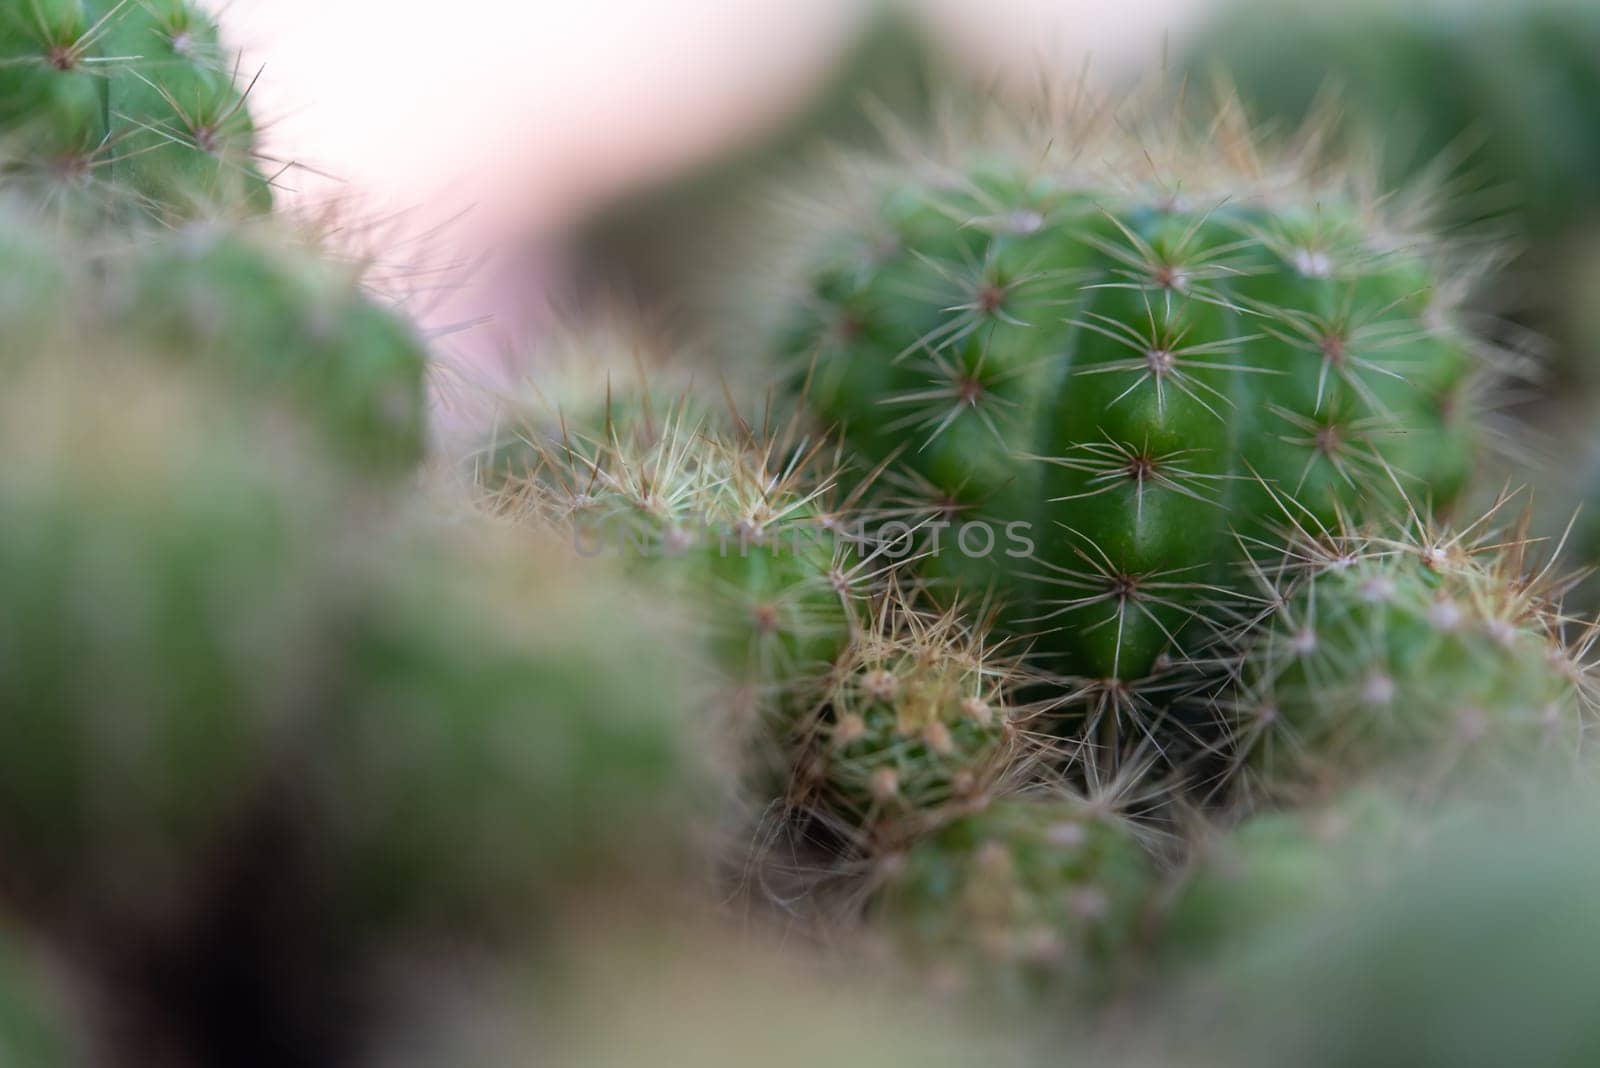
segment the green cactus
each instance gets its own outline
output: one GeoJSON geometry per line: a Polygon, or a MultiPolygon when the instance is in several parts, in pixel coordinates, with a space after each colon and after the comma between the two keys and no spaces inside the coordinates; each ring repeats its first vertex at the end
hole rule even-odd
{"type": "Polygon", "coordinates": [[[291,401],[326,429],[334,448],[354,463],[375,471],[407,471],[415,465],[427,445],[425,378],[427,351],[412,326],[362,293],[355,268],[268,226],[259,229],[193,224],[170,236],[138,241],[131,250],[108,260],[103,328],[115,335],[136,337],[153,349],[206,367],[251,391],[261,389],[291,401]]]}
{"type": "Polygon", "coordinates": [[[1296,550],[1289,578],[1272,585],[1267,614],[1244,638],[1236,688],[1224,710],[1243,769],[1251,783],[1271,792],[1298,784],[1347,781],[1351,776],[1402,772],[1421,787],[1437,787],[1466,776],[1495,776],[1514,785],[1538,769],[1574,768],[1584,751],[1581,742],[1590,715],[1591,685],[1581,643],[1570,648],[1562,631],[1564,620],[1552,603],[1548,569],[1531,569],[1527,543],[1511,532],[1498,544],[1485,519],[1466,533],[1415,532],[1389,539],[1350,534],[1296,550]]]}
{"type": "Polygon", "coordinates": [[[852,830],[866,831],[880,843],[904,840],[938,823],[948,811],[972,804],[1025,771],[1029,762],[1023,736],[1026,715],[1016,698],[1026,678],[980,626],[973,627],[956,610],[934,615],[911,606],[896,590],[882,598],[836,668],[798,762],[802,773],[816,776],[817,807],[852,830]]]}
{"type": "Polygon", "coordinates": [[[488,432],[466,458],[474,482],[494,492],[535,477],[551,450],[581,440],[609,442],[615,434],[627,437],[633,447],[645,447],[677,421],[707,422],[714,418],[717,410],[702,403],[673,356],[641,328],[615,312],[590,316],[579,324],[558,326],[540,341],[530,361],[531,371],[491,397],[488,432]]]}
{"type": "Polygon", "coordinates": [[[906,961],[937,985],[988,990],[1003,998],[1023,997],[1043,986],[1061,986],[1088,997],[1112,993],[1125,978],[1142,938],[1146,912],[1157,886],[1154,865],[1132,824],[1104,806],[1079,799],[1035,798],[1000,800],[956,820],[885,862],[886,877],[877,901],[878,918],[906,961]]]}
{"type": "Polygon", "coordinates": [[[685,875],[696,846],[710,846],[714,821],[697,807],[716,798],[711,741],[699,728],[693,694],[705,671],[662,606],[597,566],[574,572],[563,545],[524,536],[471,537],[464,530],[449,541],[392,553],[385,580],[365,604],[342,649],[349,676],[337,702],[330,701],[308,749],[309,783],[342,902],[357,926],[415,920],[524,927],[540,908],[606,875],[614,882],[685,875]]]}
{"type": "Polygon", "coordinates": [[[1241,545],[1268,539],[1287,521],[1394,509],[1402,495],[1443,506],[1459,491],[1473,450],[1477,347],[1454,311],[1456,282],[1425,238],[1403,234],[1345,178],[1311,179],[1287,164],[1255,157],[1250,135],[1225,113],[1204,148],[1149,122],[1128,132],[1024,127],[1014,148],[967,149],[921,173],[890,167],[869,193],[868,222],[835,237],[804,283],[804,318],[785,339],[811,412],[842,434],[865,465],[900,464],[903,504],[957,525],[982,519],[989,531],[931,556],[923,573],[972,589],[992,586],[1011,602],[1014,628],[1043,631],[1038,646],[1054,671],[1101,681],[1115,700],[1169,657],[1187,657],[1211,638],[1212,604],[1247,592],[1241,545]]]}
{"type": "Polygon", "coordinates": [[[1357,136],[1382,134],[1388,182],[1400,185],[1442,159],[1460,167],[1477,188],[1453,207],[1468,218],[1511,210],[1519,225],[1544,234],[1567,229],[1574,217],[1600,209],[1593,178],[1600,173],[1600,138],[1588,112],[1600,84],[1600,21],[1591,5],[1573,0],[1532,0],[1514,5],[1445,1],[1402,5],[1360,1],[1334,12],[1314,3],[1233,3],[1200,29],[1184,63],[1191,71],[1224,75],[1250,107],[1294,124],[1308,119],[1329,90],[1358,123],[1357,136]]]}
{"type": "MultiPolygon", "coordinates": [[[[546,934],[561,906],[600,881],[692,886],[700,848],[716,846],[720,794],[712,744],[700,741],[694,695],[707,672],[653,600],[598,565],[575,572],[563,547],[462,523],[430,524],[397,508],[393,492],[321,463],[281,412],[250,418],[165,362],[125,349],[113,354],[55,350],[21,369],[0,404],[0,588],[0,825],[6,902],[45,930],[85,941],[84,962],[121,1013],[161,1012],[159,1040],[212,1049],[214,1018],[187,1000],[168,1016],[166,999],[261,966],[241,997],[266,1021],[303,991],[349,991],[377,955],[421,929],[450,936],[546,934]],[[124,976],[130,953],[163,979],[135,992],[124,976]],[[238,883],[240,868],[274,873],[271,890],[238,883]],[[292,916],[296,949],[262,944],[292,916]],[[261,866],[264,841],[278,854],[261,866]]],[[[273,1038],[292,1048],[300,1033],[273,1038]]]]}
{"type": "Polygon", "coordinates": [[[1532,817],[1480,819],[1434,846],[1423,863],[1408,865],[1389,885],[1298,931],[1285,930],[1274,948],[1213,972],[1183,1000],[1163,1013],[1176,1062],[1198,1065],[1303,1065],[1318,1068],[1387,1064],[1435,1068],[1482,1068],[1510,1064],[1542,1068],[1579,1068],[1600,1058],[1600,1027],[1587,994],[1600,979],[1600,930],[1592,888],[1600,874],[1592,817],[1594,796],[1585,792],[1532,817]]]}
{"type": "Polygon", "coordinates": [[[1292,123],[1338,108],[1340,134],[1379,157],[1389,185],[1438,191],[1450,224],[1506,232],[1528,250],[1517,264],[1518,318],[1563,342],[1553,348],[1552,370],[1592,385],[1597,364],[1580,346],[1567,310],[1585,299],[1575,280],[1577,237],[1600,222],[1600,127],[1593,121],[1592,102],[1600,91],[1600,13],[1583,0],[1533,0],[1502,4],[1452,0],[1398,4],[1361,1],[1334,9],[1305,1],[1239,0],[1202,24],[1178,66],[1189,74],[1221,77],[1262,120],[1292,123]]]}
{"type": "Polygon", "coordinates": [[[0,140],[5,173],[37,191],[48,205],[75,217],[118,219],[143,215],[164,222],[208,210],[266,211],[271,206],[271,187],[256,166],[255,130],[236,76],[237,60],[219,39],[214,22],[185,0],[6,0],[0,7],[0,140]]]}
{"type": "Polygon", "coordinates": [[[877,576],[871,554],[857,553],[842,514],[827,506],[831,481],[820,447],[794,441],[784,434],[767,437],[744,429],[729,431],[696,420],[681,405],[665,413],[651,430],[613,420],[605,438],[590,438],[571,430],[556,444],[543,446],[538,468],[525,479],[512,479],[491,495],[499,506],[541,525],[554,523],[581,556],[621,556],[635,574],[671,593],[701,634],[743,704],[805,708],[852,634],[855,602],[877,576]]]}
{"type": "Polygon", "coordinates": [[[0,482],[0,644],[0,828],[9,885],[54,907],[78,910],[107,923],[165,917],[184,908],[210,853],[240,819],[306,710],[307,694],[333,636],[323,603],[338,587],[338,542],[319,515],[336,515],[349,504],[314,465],[293,460],[292,435],[264,428],[257,435],[204,392],[170,376],[133,374],[127,350],[119,363],[87,370],[64,350],[11,380],[0,421],[7,462],[0,482]]]}
{"type": "Polygon", "coordinates": [[[1270,811],[1249,816],[1232,828],[1203,833],[1161,913],[1160,956],[1164,963],[1196,966],[1247,950],[1250,946],[1343,906],[1395,878],[1431,832],[1434,815],[1385,790],[1356,789],[1323,804],[1290,811],[1270,811]]]}

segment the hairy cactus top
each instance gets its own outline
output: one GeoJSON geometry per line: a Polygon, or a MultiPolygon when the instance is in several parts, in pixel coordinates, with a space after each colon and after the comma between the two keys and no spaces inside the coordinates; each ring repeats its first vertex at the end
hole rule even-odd
{"type": "Polygon", "coordinates": [[[1303,154],[1264,159],[1235,114],[1226,111],[1205,137],[1145,120],[1116,124],[1100,112],[1068,124],[1023,122],[1014,141],[995,136],[1008,119],[987,117],[985,143],[870,171],[864,218],[833,233],[809,268],[785,345],[807,405],[870,465],[898,465],[913,505],[944,521],[987,524],[988,554],[940,552],[926,564],[927,573],[1003,593],[1016,628],[1039,631],[1052,669],[1096,680],[1146,677],[1163,654],[1186,655],[1206,637],[1202,608],[1245,589],[1240,547],[1267,536],[1286,514],[1321,518],[1393,508],[1400,492],[1443,506],[1460,490],[1474,446],[1474,393],[1483,361],[1456,308],[1462,284],[1434,243],[1407,230],[1345,174],[1315,169],[1303,154]],[[1027,549],[1003,553],[1002,528],[1027,549]]]}
{"type": "Polygon", "coordinates": [[[5,0],[0,5],[0,169],[70,217],[117,218],[140,215],[166,221],[204,210],[264,210],[271,205],[270,186],[256,166],[254,127],[237,79],[237,59],[220,41],[215,23],[186,0],[5,0]]]}
{"type": "Polygon", "coordinates": [[[813,723],[807,729],[798,763],[801,774],[815,776],[815,782],[801,784],[817,792],[817,808],[844,824],[845,833],[864,832],[880,845],[919,834],[1020,776],[1029,765],[1030,749],[1023,736],[1030,711],[1018,704],[1018,693],[1027,677],[989,635],[986,626],[969,624],[954,610],[935,615],[916,609],[895,589],[876,601],[869,617],[836,668],[813,723]]]}
{"type": "Polygon", "coordinates": [[[785,434],[770,436],[700,422],[681,404],[655,420],[646,406],[627,419],[606,418],[602,436],[592,438],[571,427],[558,443],[542,445],[539,466],[525,478],[508,480],[494,495],[500,507],[562,526],[581,556],[618,555],[680,595],[684,615],[699,624],[729,680],[761,702],[774,697],[786,708],[806,707],[852,633],[855,599],[869,588],[881,566],[859,551],[838,511],[829,506],[832,483],[823,449],[785,434]]]}

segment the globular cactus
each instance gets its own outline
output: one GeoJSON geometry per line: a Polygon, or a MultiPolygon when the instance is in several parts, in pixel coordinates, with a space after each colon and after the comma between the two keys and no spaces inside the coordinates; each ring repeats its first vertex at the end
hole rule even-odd
{"type": "Polygon", "coordinates": [[[1600,19],[1593,5],[1577,0],[1537,0],[1508,4],[1445,0],[1400,5],[1360,0],[1334,11],[1316,3],[1245,0],[1225,5],[1200,26],[1177,65],[1194,80],[1220,78],[1263,119],[1294,124],[1318,113],[1337,114],[1339,134],[1379,159],[1389,185],[1436,190],[1450,225],[1509,233],[1526,249],[1507,281],[1519,291],[1518,317],[1562,342],[1552,349],[1551,369],[1589,387],[1596,381],[1597,362],[1582,349],[1567,310],[1586,299],[1579,281],[1583,251],[1575,239],[1600,222],[1600,129],[1593,120],[1592,102],[1600,91],[1600,19]]]}
{"type": "Polygon", "coordinates": [[[85,220],[147,217],[169,222],[202,211],[262,211],[271,207],[271,189],[257,165],[254,127],[238,77],[238,59],[220,40],[215,22],[187,0],[7,0],[0,8],[0,170],[38,193],[48,208],[85,220]]]}
{"type": "Polygon", "coordinates": [[[537,931],[542,915],[591,891],[642,883],[658,894],[679,879],[687,888],[699,874],[694,867],[716,843],[719,751],[697,704],[708,671],[668,607],[599,564],[574,571],[565,545],[520,533],[469,528],[441,541],[437,534],[389,553],[383,578],[346,632],[340,655],[348,672],[344,686],[330,697],[306,749],[304,781],[345,926],[355,931],[388,933],[400,922],[442,925],[451,930],[537,931]]]}
{"type": "MultiPolygon", "coordinates": [[[[391,493],[317,457],[314,437],[278,414],[252,419],[162,362],[127,349],[90,356],[56,349],[15,377],[0,407],[0,438],[11,461],[0,475],[0,770],[1,896],[43,931],[83,943],[83,962],[120,1013],[153,1015],[158,1043],[196,1052],[193,1063],[237,1063],[239,1033],[194,1004],[193,990],[251,975],[226,1011],[251,1015],[290,1061],[308,1057],[278,1012],[349,992],[388,945],[416,936],[534,938],[557,926],[562,907],[604,885],[692,886],[721,818],[715,739],[701,741],[696,696],[709,673],[663,607],[598,564],[575,572],[563,546],[459,522],[432,525],[400,509],[391,493]]],[[[317,1017],[311,1038],[361,1025],[317,1017]]]]}
{"type": "Polygon", "coordinates": [[[1255,813],[1227,828],[1211,828],[1199,833],[1161,911],[1157,959],[1164,967],[1204,967],[1208,962],[1250,951],[1256,945],[1359,900],[1399,876],[1440,822],[1435,812],[1384,789],[1358,788],[1327,802],[1296,809],[1255,813]]]}
{"type": "Polygon", "coordinates": [[[1137,1062],[1224,1066],[1308,1065],[1314,1068],[1344,1068],[1385,1063],[1434,1068],[1482,1068],[1513,1063],[1538,1068],[1576,1068],[1600,1057],[1600,1030],[1586,994],[1600,978],[1600,929],[1592,887],[1600,872],[1592,819],[1593,793],[1581,791],[1537,812],[1479,816],[1436,842],[1419,863],[1405,864],[1387,885],[1307,924],[1282,931],[1271,949],[1211,970],[1173,1004],[1162,1006],[1167,1056],[1137,1062]]]}
{"type": "Polygon", "coordinates": [[[380,475],[413,470],[427,448],[427,348],[412,323],[362,290],[359,265],[343,262],[305,237],[282,226],[192,223],[173,232],[114,239],[76,238],[49,231],[0,204],[0,252],[19,269],[0,278],[0,354],[10,362],[51,349],[105,350],[111,359],[128,347],[163,354],[228,387],[219,394],[258,406],[264,398],[295,410],[323,429],[330,450],[350,465],[380,475]]]}
{"type": "Polygon", "coordinates": [[[0,841],[4,842],[7,890],[51,912],[66,912],[87,930],[165,924],[192,905],[210,861],[246,814],[257,789],[273,773],[289,734],[302,725],[337,633],[327,605],[343,587],[341,538],[322,519],[351,505],[319,467],[298,454],[293,433],[264,426],[255,434],[203,391],[171,375],[134,373],[135,354],[125,349],[91,372],[61,349],[11,380],[0,421],[8,462],[0,479],[0,648],[0,841]]]}
{"type": "Polygon", "coordinates": [[[719,410],[702,402],[684,368],[674,362],[676,352],[617,311],[592,312],[579,323],[554,325],[533,350],[525,373],[504,388],[489,390],[488,428],[469,446],[466,462],[472,482],[493,492],[536,475],[551,449],[585,440],[607,442],[615,432],[639,445],[661,434],[674,420],[713,421],[719,410]]]}
{"type": "Polygon", "coordinates": [[[1250,106],[1283,121],[1298,123],[1312,115],[1330,94],[1355,123],[1354,136],[1371,140],[1381,134],[1388,180],[1397,185],[1441,163],[1458,168],[1457,185],[1470,184],[1453,208],[1468,219],[1510,211],[1517,227],[1548,235],[1568,229],[1573,219],[1600,209],[1593,178],[1600,173],[1600,141],[1588,114],[1589,102],[1600,88],[1600,24],[1591,5],[1572,0],[1541,0],[1505,5],[1440,0],[1410,5],[1357,2],[1335,14],[1311,2],[1230,4],[1200,30],[1181,64],[1197,76],[1220,74],[1250,106]]]}
{"type": "Polygon", "coordinates": [[[204,367],[248,391],[265,390],[285,398],[326,430],[333,448],[354,464],[378,472],[403,472],[414,467],[427,446],[426,348],[412,324],[362,291],[357,266],[338,261],[332,253],[269,226],[258,228],[195,223],[170,236],[139,241],[107,264],[105,328],[204,367]]]}
{"type": "Polygon", "coordinates": [[[1030,710],[1018,698],[1028,678],[982,624],[969,624],[957,610],[933,614],[908,603],[905,595],[893,589],[874,604],[869,617],[835,669],[797,761],[801,775],[815,780],[798,784],[816,797],[810,802],[828,818],[880,848],[886,843],[904,842],[1025,775],[1042,751],[1025,736],[1030,710]]]}
{"type": "Polygon", "coordinates": [[[1542,767],[1539,777],[1579,766],[1593,698],[1585,634],[1566,635],[1567,622],[1554,599],[1562,585],[1534,561],[1527,540],[1514,531],[1495,531],[1491,514],[1465,530],[1453,532],[1420,525],[1391,536],[1361,531],[1307,541],[1290,551],[1291,564],[1268,584],[1268,609],[1243,637],[1235,690],[1223,703],[1235,750],[1249,786],[1269,791],[1341,784],[1365,775],[1402,773],[1421,788],[1436,788],[1471,777],[1493,777],[1512,786],[1542,767]]]}
{"type": "Polygon", "coordinates": [[[1026,997],[1044,988],[1061,988],[1087,1000],[1111,994],[1131,975],[1157,882],[1155,866],[1138,829],[1111,806],[1079,798],[1042,796],[1003,799],[949,822],[902,853],[886,858],[874,916],[901,960],[936,986],[987,993],[1005,999],[1026,997]]]}
{"type": "Polygon", "coordinates": [[[805,275],[799,313],[785,341],[798,391],[819,421],[839,428],[858,458],[900,471],[901,502],[957,527],[921,567],[929,577],[996,591],[1012,604],[1011,626],[1042,633],[1036,646],[1054,671],[1097,681],[1115,706],[1141,701],[1129,687],[1170,659],[1191,656],[1213,636],[1214,604],[1248,593],[1243,551],[1287,521],[1388,511],[1404,493],[1441,507],[1458,493],[1474,450],[1476,393],[1484,363],[1456,308],[1463,282],[1432,242],[1387,215],[1353,177],[1263,156],[1235,113],[1224,112],[1203,144],[1177,122],[1107,121],[1101,113],[1066,125],[1024,120],[1008,141],[1005,116],[985,116],[985,140],[928,163],[878,167],[866,193],[865,221],[837,232],[805,275]]]}

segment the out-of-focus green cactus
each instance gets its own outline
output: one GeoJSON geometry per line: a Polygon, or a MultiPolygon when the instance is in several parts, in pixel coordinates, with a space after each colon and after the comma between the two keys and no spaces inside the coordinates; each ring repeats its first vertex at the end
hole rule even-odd
{"type": "Polygon", "coordinates": [[[1114,992],[1131,973],[1156,885],[1155,867],[1132,823],[1101,805],[1079,799],[1021,798],[999,801],[950,822],[901,854],[886,859],[886,879],[879,893],[877,918],[906,962],[938,986],[985,991],[1006,998],[1021,997],[1058,984],[1078,996],[1093,997],[1114,992]]]}
{"type": "Polygon", "coordinates": [[[0,930],[0,1056],[5,1064],[19,1068],[66,1068],[87,1063],[81,1029],[82,1021],[68,1011],[63,984],[41,966],[31,947],[13,929],[0,930]]]}
{"type": "Polygon", "coordinates": [[[1592,104],[1600,92],[1600,11],[1582,0],[1527,0],[1515,3],[1445,0],[1397,4],[1368,0],[1333,7],[1304,0],[1242,0],[1227,6],[1191,40],[1181,66],[1199,79],[1221,76],[1258,117],[1297,124],[1330,103],[1343,112],[1342,133],[1379,156],[1390,185],[1440,185],[1440,204],[1455,224],[1489,222],[1526,245],[1516,311],[1560,339],[1558,369],[1592,383],[1600,364],[1580,348],[1567,320],[1568,308],[1585,300],[1575,281],[1572,238],[1600,224],[1600,127],[1592,104]]]}
{"type": "Polygon", "coordinates": [[[1276,526],[1399,509],[1404,498],[1444,506],[1461,490],[1474,449],[1479,347],[1458,313],[1458,280],[1426,235],[1413,234],[1362,195],[1357,177],[1261,152],[1252,132],[1226,111],[1200,140],[1177,119],[1127,118],[1080,105],[1064,124],[1047,116],[983,115],[976,139],[934,159],[867,169],[862,218],[830,230],[804,269],[780,348],[791,357],[795,388],[820,422],[838,428],[865,468],[888,463],[902,505],[953,525],[921,571],[971,590],[993,586],[1013,605],[1012,626],[1043,632],[1037,646],[1052,670],[1097,681],[1117,701],[1167,659],[1189,657],[1212,637],[1216,603],[1248,594],[1244,549],[1276,538],[1276,526]]]}
{"type": "Polygon", "coordinates": [[[696,845],[710,846],[716,823],[712,741],[695,702],[706,687],[704,670],[665,607],[598,566],[575,571],[564,545],[505,532],[473,538],[465,530],[449,541],[392,553],[379,586],[344,637],[341,653],[348,676],[336,700],[330,700],[306,751],[317,825],[328,834],[328,857],[356,924],[403,919],[526,926],[540,907],[606,876],[621,882],[652,879],[657,890],[688,869],[696,845]]]}
{"type": "Polygon", "coordinates": [[[1484,535],[1489,519],[1465,533],[1427,531],[1390,537],[1351,534],[1291,551],[1291,577],[1268,588],[1268,614],[1246,632],[1237,689],[1226,701],[1236,749],[1252,785],[1270,791],[1311,782],[1338,783],[1373,773],[1402,774],[1419,786],[1434,788],[1459,775],[1498,776],[1510,784],[1578,767],[1593,694],[1581,645],[1570,650],[1558,608],[1550,602],[1547,575],[1514,532],[1484,535]]]}
{"type": "Polygon", "coordinates": [[[1430,829],[1429,816],[1390,791],[1358,789],[1331,801],[1297,810],[1265,812],[1248,817],[1232,828],[1205,832],[1178,877],[1170,901],[1162,908],[1159,961],[1164,965],[1205,965],[1211,961],[1247,950],[1251,944],[1339,908],[1396,877],[1430,829]]]}
{"type": "Polygon", "coordinates": [[[8,179],[36,192],[48,208],[78,219],[147,217],[166,222],[202,211],[262,211],[271,207],[271,190],[257,166],[254,128],[237,75],[238,58],[220,41],[215,23],[187,0],[6,0],[0,7],[0,162],[8,179]]]}
{"type": "Polygon", "coordinates": [[[1212,972],[1193,993],[1190,1008],[1165,1006],[1174,1061],[1194,1065],[1302,1065],[1335,1068],[1388,1064],[1436,1068],[1482,1068],[1510,1064],[1542,1068],[1579,1068],[1600,1058],[1600,1027],[1587,994],[1600,979],[1600,930],[1592,888],[1600,875],[1591,794],[1581,794],[1537,817],[1478,819],[1470,829],[1450,835],[1390,885],[1316,922],[1283,933],[1276,947],[1212,972]]]}
{"type": "Polygon", "coordinates": [[[1249,0],[1229,6],[1190,43],[1186,64],[1199,75],[1223,75],[1250,107],[1295,125],[1310,117],[1328,92],[1360,124],[1356,136],[1381,139],[1389,183],[1399,185],[1441,160],[1457,164],[1482,192],[1464,197],[1456,210],[1469,215],[1510,210],[1527,226],[1547,234],[1566,230],[1577,216],[1600,209],[1600,133],[1592,119],[1592,101],[1600,86],[1600,19],[1592,5],[1572,0],[1533,0],[1512,4],[1443,0],[1406,4],[1359,2],[1335,9],[1302,0],[1266,3],[1249,0]]]}
{"type": "Polygon", "coordinates": [[[0,699],[0,826],[8,882],[25,895],[103,921],[167,917],[187,907],[205,868],[277,765],[286,739],[315,704],[333,621],[326,604],[337,603],[340,539],[323,519],[351,506],[316,465],[293,459],[292,436],[262,425],[255,434],[204,392],[171,376],[136,374],[130,366],[85,367],[59,352],[13,378],[0,419],[7,463],[0,479],[0,699]]]}
{"type": "Polygon", "coordinates": [[[155,350],[201,365],[251,392],[260,390],[286,398],[326,429],[334,447],[353,462],[375,471],[406,471],[415,465],[427,445],[425,378],[427,351],[412,325],[362,292],[357,269],[276,230],[194,224],[168,237],[143,240],[109,262],[104,328],[118,335],[136,337],[155,350]]]}

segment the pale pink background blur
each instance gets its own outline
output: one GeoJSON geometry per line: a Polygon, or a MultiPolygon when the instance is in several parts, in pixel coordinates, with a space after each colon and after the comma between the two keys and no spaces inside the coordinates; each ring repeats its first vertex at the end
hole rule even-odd
{"type": "MultiPolygon", "coordinates": [[[[213,0],[251,72],[262,71],[251,106],[266,126],[266,152],[307,166],[286,176],[288,203],[343,198],[362,216],[398,219],[388,240],[451,220],[444,232],[450,255],[465,259],[518,235],[524,247],[558,246],[562,228],[623,191],[666,177],[775,120],[820,82],[871,8],[868,0],[264,0],[213,0]]],[[[984,74],[1031,80],[1042,64],[1074,70],[1091,54],[1091,71],[1108,72],[1157,59],[1168,35],[1176,37],[1207,0],[921,0],[913,5],[946,48],[984,74]]],[[[484,315],[511,322],[525,302],[520,280],[508,286],[492,269],[428,315],[453,320],[484,315]]]]}

